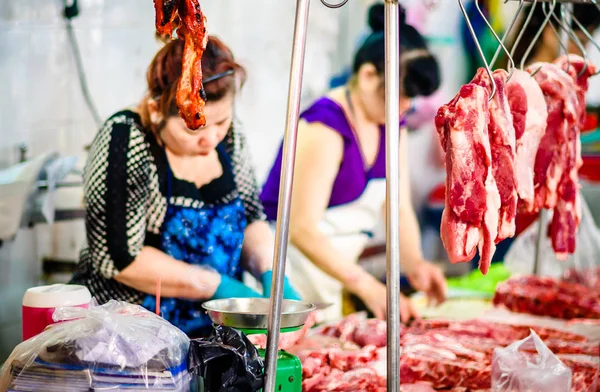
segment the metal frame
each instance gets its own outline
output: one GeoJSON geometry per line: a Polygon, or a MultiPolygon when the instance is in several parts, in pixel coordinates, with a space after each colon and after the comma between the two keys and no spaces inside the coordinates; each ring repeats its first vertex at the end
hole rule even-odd
{"type": "MultiPolygon", "coordinates": [[[[400,94],[399,87],[400,78],[399,63],[399,8],[398,0],[385,0],[385,84],[386,150],[387,216],[386,220],[387,288],[387,345],[387,360],[388,364],[387,391],[392,392],[400,392],[400,257],[399,234],[399,101],[400,94]]],[[[275,253],[268,325],[266,360],[265,392],[275,392],[278,343],[280,332],[282,297],[289,232],[289,225],[297,135],[307,28],[310,0],[297,0],[288,99],[285,133],[284,139],[279,200],[276,230],[275,253]]],[[[324,5],[330,8],[338,8],[346,4],[347,0],[334,4],[321,0],[324,5]]]]}
{"type": "MultiPolygon", "coordinates": [[[[588,4],[593,5],[595,4],[595,0],[556,0],[557,3],[572,4],[588,4]]],[[[537,0],[537,2],[553,2],[553,0],[537,0]]],[[[534,2],[534,0],[523,0],[526,2],[534,2]]],[[[509,0],[512,1],[520,1],[518,0],[509,0]]]]}
{"type": "MultiPolygon", "coordinates": [[[[387,296],[387,366],[388,370],[387,387],[388,392],[400,392],[400,314],[399,310],[400,282],[399,207],[399,101],[400,95],[398,0],[385,0],[385,81],[386,161],[386,201],[388,214],[386,218],[387,296]]],[[[266,360],[265,392],[275,392],[278,344],[280,329],[283,286],[289,234],[289,225],[298,124],[309,9],[310,0],[297,0],[285,131],[279,197],[275,246],[275,256],[273,264],[273,279],[270,300],[271,309],[269,315],[266,360]]],[[[556,1],[560,3],[595,4],[595,0],[537,0],[542,3],[556,1]]],[[[341,0],[337,3],[330,3],[325,0],[320,1],[329,8],[339,8],[346,4],[349,0],[341,0]]],[[[544,219],[540,219],[541,229],[544,219]]],[[[539,244],[536,254],[540,253],[539,244]]],[[[536,255],[536,267],[538,259],[536,255]]]]}

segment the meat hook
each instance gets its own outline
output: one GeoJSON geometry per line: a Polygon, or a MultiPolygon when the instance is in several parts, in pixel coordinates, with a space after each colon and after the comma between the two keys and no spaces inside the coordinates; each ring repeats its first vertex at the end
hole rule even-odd
{"type": "MultiPolygon", "coordinates": [[[[550,23],[550,26],[552,30],[558,39],[558,42],[560,47],[564,52],[567,56],[567,67],[565,71],[567,73],[571,66],[570,58],[568,56],[568,49],[567,47],[561,38],[560,35],[552,23],[550,23]]],[[[547,6],[546,8],[544,3],[543,10],[544,14],[548,17],[553,17],[558,23],[560,28],[564,30],[564,28],[560,22],[561,21],[558,21],[556,16],[553,11],[549,12],[548,13],[547,6]]],[[[532,73],[535,74],[539,69],[532,73]]]]}
{"type": "MultiPolygon", "coordinates": [[[[582,70],[578,73],[578,77],[584,75],[588,68],[588,63],[587,52],[583,44],[579,38],[575,33],[572,26],[572,22],[575,21],[574,14],[572,10],[569,14],[569,18],[566,17],[565,7],[561,7],[561,18],[558,18],[555,14],[553,17],[562,29],[566,32],[569,37],[575,44],[581,52],[583,56],[584,60],[584,66],[582,70]],[[568,19],[571,23],[567,24],[563,20],[568,19]]],[[[562,45],[564,50],[569,60],[568,52],[568,48],[564,48],[565,44],[563,42],[562,45]]],[[[570,67],[570,60],[568,63],[570,67]]]]}
{"type": "MultiPolygon", "coordinates": [[[[556,6],[557,1],[553,0],[550,13],[546,17],[543,22],[538,31],[532,40],[523,57],[520,64],[522,70],[526,61],[534,47],[536,42],[539,38],[550,20],[556,6]]],[[[541,68],[541,66],[533,72],[531,74],[533,77],[541,68]]],[[[533,13],[533,6],[532,11],[533,13]]]]}
{"type": "MultiPolygon", "coordinates": [[[[476,46],[482,60],[484,64],[486,70],[491,81],[492,91],[490,95],[488,100],[491,101],[496,93],[496,84],[494,81],[493,74],[487,62],[482,48],[479,42],[476,34],[469,18],[466,10],[462,0],[458,0],[459,6],[464,17],[468,28],[476,46]]],[[[477,5],[478,1],[476,0],[475,2],[477,5]]]]}
{"type": "Polygon", "coordinates": [[[345,5],[349,0],[343,0],[338,3],[330,3],[325,0],[320,0],[322,4],[329,8],[334,9],[340,8],[341,7],[345,5]]]}
{"type": "MultiPolygon", "coordinates": [[[[498,36],[489,22],[485,16],[479,5],[479,1],[475,0],[474,3],[477,10],[482,18],[497,41],[499,42],[500,46],[505,52],[509,57],[510,71],[508,76],[507,81],[508,82],[512,76],[515,66],[514,62],[504,44],[504,36],[502,41],[498,36]]],[[[490,63],[490,69],[493,68],[493,63],[490,63]]],[[[495,84],[494,78],[491,83],[495,84]]],[[[521,0],[521,5],[522,7],[523,0],[521,0]]]]}
{"type": "MultiPolygon", "coordinates": [[[[525,32],[527,27],[529,24],[533,16],[538,1],[534,0],[534,1],[530,9],[530,11],[517,37],[514,42],[510,53],[512,57],[525,32]]],[[[523,70],[524,68],[524,63],[522,60],[520,64],[520,69],[523,70]]]]}
{"type": "MultiPolygon", "coordinates": [[[[502,43],[504,43],[506,39],[510,34],[515,24],[522,9],[524,4],[524,0],[520,0],[518,8],[509,26],[504,33],[502,39],[502,43]]],[[[499,46],[496,51],[490,63],[490,67],[493,68],[496,61],[500,53],[501,49],[504,49],[506,53],[509,58],[510,63],[514,69],[515,65],[514,60],[511,53],[501,46],[499,46]]],[[[512,70],[509,76],[509,79],[512,75],[512,70]]],[[[509,0],[505,0],[506,4],[509,0]]]]}
{"type": "MultiPolygon", "coordinates": [[[[595,41],[593,37],[590,33],[572,13],[572,20],[589,40],[592,45],[599,51],[600,51],[600,45],[595,41]]],[[[586,63],[586,67],[588,62],[587,53],[583,53],[586,63]]],[[[590,76],[595,76],[599,74],[600,74],[600,69],[599,71],[590,76]]]]}

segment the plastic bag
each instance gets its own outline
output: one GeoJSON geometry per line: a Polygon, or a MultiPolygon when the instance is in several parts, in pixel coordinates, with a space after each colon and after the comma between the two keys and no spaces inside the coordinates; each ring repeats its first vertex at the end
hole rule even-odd
{"type": "Polygon", "coordinates": [[[208,392],[252,392],[260,390],[264,383],[264,363],[257,350],[243,333],[227,327],[216,326],[214,331],[208,338],[191,340],[188,360],[190,373],[196,378],[197,382],[203,383],[204,390],[208,392]]]}
{"type": "Polygon", "coordinates": [[[163,319],[137,305],[115,301],[111,301],[102,306],[92,305],[89,309],[79,308],[58,308],[52,318],[59,323],[50,326],[40,334],[20,344],[15,348],[3,367],[0,379],[0,391],[11,390],[43,390],[48,392],[83,391],[102,389],[124,390],[131,389],[139,390],[190,391],[190,377],[187,371],[187,355],[189,347],[189,338],[181,331],[163,319]]]}
{"type": "MultiPolygon", "coordinates": [[[[567,278],[571,281],[577,281],[592,287],[600,286],[600,232],[594,221],[593,217],[584,198],[580,196],[582,212],[582,216],[576,238],[576,246],[574,254],[569,256],[566,262],[557,259],[551,245],[551,241],[546,234],[546,226],[543,231],[544,237],[541,243],[541,249],[539,265],[539,271],[540,275],[558,278],[567,278]]],[[[539,220],[537,220],[515,239],[505,257],[504,264],[509,271],[514,274],[533,274],[534,262],[538,236],[539,220]]],[[[548,223],[552,221],[552,211],[547,211],[544,221],[548,223]]]]}
{"type": "Polygon", "coordinates": [[[492,391],[527,391],[562,392],[571,390],[572,374],[571,370],[552,353],[535,332],[531,331],[529,337],[513,343],[505,348],[496,348],[493,353],[492,366],[492,391]]]}

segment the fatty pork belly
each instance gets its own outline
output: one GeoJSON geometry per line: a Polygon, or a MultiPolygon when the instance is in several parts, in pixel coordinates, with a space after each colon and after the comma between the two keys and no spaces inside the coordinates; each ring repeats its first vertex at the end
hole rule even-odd
{"type": "Polygon", "coordinates": [[[456,97],[438,110],[436,117],[436,126],[442,146],[446,154],[446,201],[441,224],[441,239],[452,263],[469,261],[474,257],[478,246],[480,255],[480,268],[483,273],[487,273],[492,256],[495,251],[495,240],[497,236],[500,204],[500,197],[496,183],[492,174],[492,158],[488,133],[489,116],[488,107],[489,94],[485,88],[473,83],[463,86],[456,97]]]}
{"type": "Polygon", "coordinates": [[[555,207],[558,199],[558,185],[565,170],[565,162],[568,156],[568,130],[577,126],[580,118],[578,104],[577,87],[572,78],[557,65],[548,63],[535,63],[526,70],[534,74],[534,78],[538,83],[544,95],[548,111],[546,131],[540,143],[536,157],[534,169],[534,180],[535,188],[534,203],[532,212],[536,212],[543,208],[551,209],[555,207]]]}
{"type": "Polygon", "coordinates": [[[545,133],[548,113],[543,93],[535,79],[527,72],[516,68],[506,86],[506,93],[513,119],[516,141],[515,172],[520,209],[531,211],[534,207],[534,168],[536,156],[541,140],[545,133]]]}
{"type": "MultiPolygon", "coordinates": [[[[564,63],[566,58],[557,59],[557,64],[543,64],[535,76],[545,95],[548,109],[547,130],[536,156],[535,176],[536,188],[535,210],[542,208],[555,209],[548,231],[556,257],[561,260],[566,260],[567,255],[575,251],[576,234],[580,219],[578,170],[581,165],[580,129],[585,119],[585,89],[587,85],[587,77],[578,77],[579,71],[583,70],[583,62],[573,57],[568,68],[564,63]],[[572,72],[569,75],[565,70],[572,72]]],[[[540,64],[534,64],[529,69],[537,69],[540,64]]],[[[592,66],[588,72],[594,71],[592,66]]]]}
{"type": "Polygon", "coordinates": [[[574,253],[576,244],[576,235],[581,217],[581,208],[579,198],[579,187],[578,172],[582,164],[581,151],[580,132],[586,118],[586,110],[585,97],[588,87],[588,78],[597,71],[595,66],[588,63],[586,68],[585,60],[581,56],[570,55],[568,59],[565,55],[554,62],[569,74],[576,85],[578,120],[567,128],[566,142],[564,149],[564,169],[557,188],[557,201],[549,228],[549,232],[552,242],[553,249],[558,259],[566,260],[568,254],[574,253]]]}
{"type": "MultiPolygon", "coordinates": [[[[498,243],[504,239],[514,236],[515,232],[515,220],[518,197],[515,164],[515,146],[516,140],[512,114],[506,94],[505,87],[508,74],[505,70],[495,70],[493,75],[497,90],[488,105],[489,117],[488,132],[492,158],[492,173],[497,186],[500,197],[500,204],[498,230],[495,242],[498,243]]],[[[492,89],[492,83],[485,69],[480,67],[472,82],[486,88],[491,95],[492,89]]]]}

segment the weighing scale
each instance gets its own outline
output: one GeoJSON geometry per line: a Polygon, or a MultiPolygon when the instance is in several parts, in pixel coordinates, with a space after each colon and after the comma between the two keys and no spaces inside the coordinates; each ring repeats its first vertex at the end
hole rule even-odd
{"type": "MultiPolygon", "coordinates": [[[[269,299],[259,298],[233,298],[208,301],[202,305],[214,324],[232,328],[242,332],[246,335],[261,334],[267,334],[270,305],[269,299]]],[[[277,353],[277,364],[275,382],[275,390],[285,392],[302,392],[302,366],[299,358],[280,349],[277,353]]],[[[284,300],[282,304],[282,310],[280,328],[281,333],[298,331],[303,327],[309,315],[316,309],[315,305],[303,303],[298,301],[284,300]]],[[[260,356],[265,359],[266,350],[258,349],[260,356]]]]}

